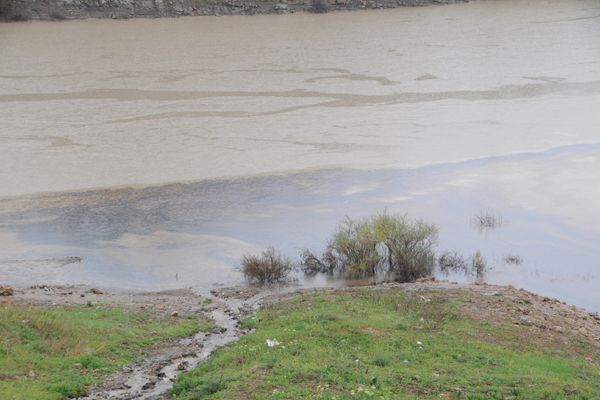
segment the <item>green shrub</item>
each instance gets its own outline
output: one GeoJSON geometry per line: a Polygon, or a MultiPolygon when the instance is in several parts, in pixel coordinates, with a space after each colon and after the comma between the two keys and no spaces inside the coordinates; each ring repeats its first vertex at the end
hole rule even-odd
{"type": "Polygon", "coordinates": [[[392,273],[395,279],[402,282],[409,282],[432,274],[435,264],[435,249],[438,239],[438,233],[436,225],[428,224],[421,220],[412,221],[405,216],[391,216],[384,213],[373,218],[372,221],[377,241],[384,245],[388,266],[388,272],[392,273]]]}
{"type": "Polygon", "coordinates": [[[477,250],[474,255],[472,259],[472,267],[475,274],[477,278],[481,279],[484,275],[486,270],[488,269],[486,261],[479,250],[477,250]]]}
{"type": "Polygon", "coordinates": [[[317,256],[309,250],[303,250],[301,264],[305,273],[311,275],[317,273],[323,273],[351,278],[371,277],[381,274],[388,274],[395,280],[403,282],[409,282],[432,274],[435,263],[434,249],[437,244],[437,228],[420,220],[413,221],[402,215],[390,215],[383,213],[375,216],[356,221],[347,218],[333,235],[321,257],[317,256]]]}

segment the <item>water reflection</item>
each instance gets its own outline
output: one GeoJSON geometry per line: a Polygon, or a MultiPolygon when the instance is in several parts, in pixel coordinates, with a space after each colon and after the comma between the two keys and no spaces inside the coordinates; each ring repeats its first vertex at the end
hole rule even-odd
{"type": "MultiPolygon", "coordinates": [[[[134,189],[130,188],[37,196],[3,201],[0,222],[2,241],[13,252],[2,255],[5,260],[60,257],[70,255],[83,256],[82,264],[20,266],[11,261],[0,263],[0,270],[6,280],[18,283],[49,279],[62,282],[102,284],[130,288],[157,289],[187,286],[209,289],[215,284],[236,284],[242,279],[236,268],[242,254],[273,245],[295,258],[304,247],[321,251],[331,232],[345,216],[360,217],[385,209],[436,223],[440,229],[440,252],[451,249],[469,257],[479,250],[492,268],[485,278],[491,282],[510,283],[598,310],[600,301],[596,288],[600,281],[600,247],[596,244],[600,230],[600,216],[596,204],[600,166],[600,145],[580,145],[559,148],[543,153],[514,155],[410,170],[359,171],[339,169],[240,179],[204,181],[134,189]],[[472,225],[473,219],[483,209],[502,219],[502,225],[483,231],[472,225]]],[[[300,281],[304,286],[331,284],[322,279],[300,281]]]]}

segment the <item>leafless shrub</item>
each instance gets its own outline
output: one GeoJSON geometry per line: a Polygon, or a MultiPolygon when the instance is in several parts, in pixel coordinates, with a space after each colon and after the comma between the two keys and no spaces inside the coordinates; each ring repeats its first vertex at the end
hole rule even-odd
{"type": "Polygon", "coordinates": [[[281,283],[285,283],[289,279],[289,275],[294,269],[292,262],[271,247],[263,252],[259,255],[247,255],[242,258],[242,271],[247,281],[253,285],[260,285],[281,283]]]}
{"type": "Polygon", "coordinates": [[[468,274],[469,270],[469,264],[467,259],[461,254],[455,251],[446,251],[439,257],[438,262],[439,270],[443,273],[447,274],[453,272],[468,274]]]}
{"type": "Polygon", "coordinates": [[[314,13],[327,13],[329,10],[329,4],[327,0],[312,0],[311,7],[311,11],[314,13]]]}

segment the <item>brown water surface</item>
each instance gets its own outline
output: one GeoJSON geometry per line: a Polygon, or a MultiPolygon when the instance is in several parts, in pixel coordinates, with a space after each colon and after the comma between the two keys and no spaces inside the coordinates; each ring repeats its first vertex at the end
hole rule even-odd
{"type": "MultiPolygon", "coordinates": [[[[0,24],[0,280],[24,286],[35,282],[95,283],[109,286],[148,289],[239,283],[238,261],[241,254],[273,244],[293,257],[304,247],[319,249],[342,217],[367,215],[385,208],[424,218],[440,226],[440,248],[471,254],[480,249],[494,268],[487,277],[490,281],[515,284],[600,311],[600,256],[600,174],[600,3],[596,0],[503,1],[498,0],[448,6],[310,15],[219,17],[116,21],[102,20],[0,24]],[[468,225],[473,214],[489,209],[508,222],[499,230],[482,234],[468,225]],[[506,255],[520,255],[522,266],[505,264],[506,255]],[[80,263],[66,262],[69,255],[83,257],[80,263]]],[[[301,281],[306,285],[332,284],[324,281],[301,281]]]]}

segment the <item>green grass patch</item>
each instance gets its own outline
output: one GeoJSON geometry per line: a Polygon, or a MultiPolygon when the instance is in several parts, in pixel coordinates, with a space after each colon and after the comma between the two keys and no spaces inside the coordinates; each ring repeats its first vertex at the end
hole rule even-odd
{"type": "Polygon", "coordinates": [[[465,295],[445,297],[443,293],[430,295],[431,301],[425,301],[417,295],[398,291],[364,289],[360,290],[297,296],[263,310],[243,323],[256,329],[238,342],[216,352],[212,358],[191,372],[181,375],[171,392],[173,399],[468,399],[600,399],[600,365],[586,360],[584,353],[598,355],[598,348],[587,348],[580,354],[547,347],[529,335],[524,327],[478,320],[465,315],[462,306],[465,295]],[[276,340],[281,344],[273,347],[266,346],[267,339],[276,340]]]}
{"type": "Polygon", "coordinates": [[[51,400],[84,395],[88,386],[136,359],[143,348],[161,340],[190,335],[209,326],[206,321],[194,319],[153,320],[146,314],[128,312],[117,308],[87,307],[82,306],[63,308],[24,307],[8,305],[0,307],[0,399],[5,400],[51,400]]]}

